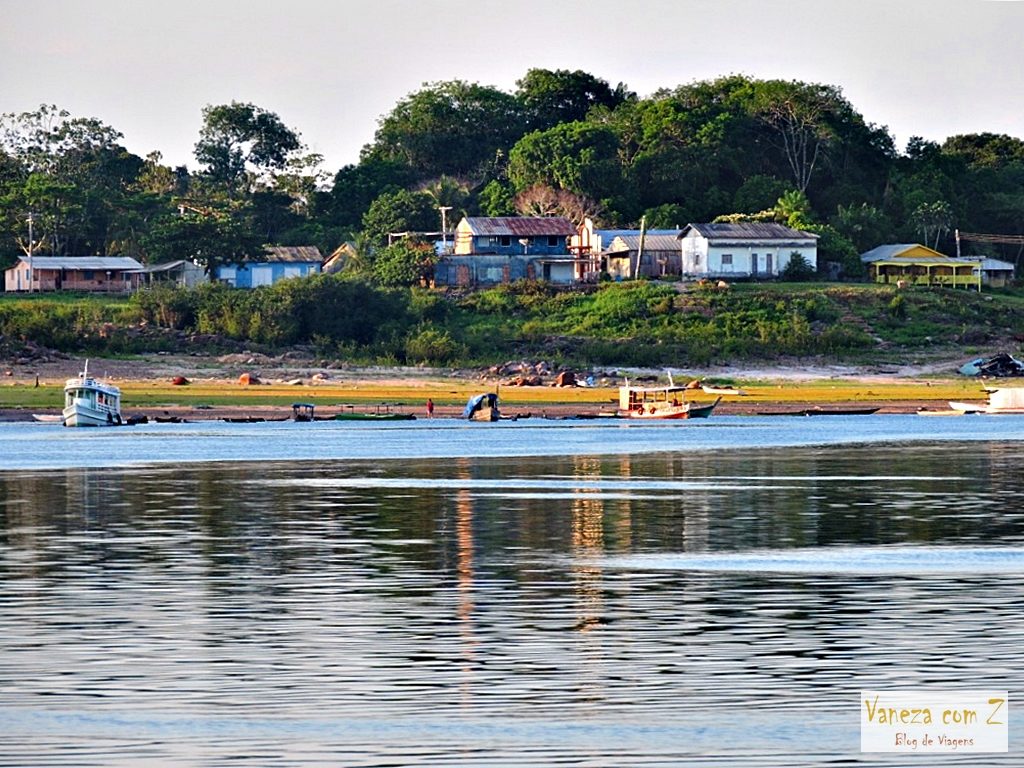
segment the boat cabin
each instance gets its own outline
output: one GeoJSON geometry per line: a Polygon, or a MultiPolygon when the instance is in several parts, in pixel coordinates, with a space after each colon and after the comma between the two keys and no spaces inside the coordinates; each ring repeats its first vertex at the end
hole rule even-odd
{"type": "Polygon", "coordinates": [[[500,413],[498,407],[498,397],[496,393],[484,393],[473,396],[469,399],[463,413],[463,418],[478,421],[486,421],[491,422],[500,420],[500,413]]]}
{"type": "Polygon", "coordinates": [[[685,395],[686,388],[681,386],[654,387],[650,388],[631,387],[627,385],[619,388],[619,409],[624,412],[639,411],[653,411],[665,406],[673,406],[678,407],[686,402],[685,395]]]}
{"type": "Polygon", "coordinates": [[[311,403],[292,403],[293,416],[293,420],[297,422],[310,422],[314,421],[315,404],[311,403]]]}

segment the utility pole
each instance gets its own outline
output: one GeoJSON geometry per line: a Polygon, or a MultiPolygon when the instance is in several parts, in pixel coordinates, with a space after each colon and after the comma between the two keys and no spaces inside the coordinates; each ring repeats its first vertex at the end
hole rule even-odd
{"type": "Polygon", "coordinates": [[[27,218],[28,228],[28,263],[29,267],[28,271],[29,277],[29,293],[34,291],[33,251],[33,215],[30,211],[27,218]]]}
{"type": "Polygon", "coordinates": [[[645,241],[646,223],[646,216],[642,216],[641,221],[640,237],[637,255],[637,260],[633,276],[634,280],[639,278],[641,260],[642,260],[645,241]]]}
{"type": "Polygon", "coordinates": [[[446,221],[446,215],[447,211],[451,210],[453,206],[438,206],[441,213],[442,231],[442,251],[446,253],[447,252],[446,233],[447,226],[446,221]]]}

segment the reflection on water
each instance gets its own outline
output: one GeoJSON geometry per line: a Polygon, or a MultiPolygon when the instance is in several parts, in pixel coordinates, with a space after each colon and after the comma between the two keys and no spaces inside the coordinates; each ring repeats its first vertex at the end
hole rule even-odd
{"type": "MultiPolygon", "coordinates": [[[[635,455],[290,462],[0,473],[0,765],[133,765],[146,764],[349,765],[469,764],[682,765],[816,765],[830,759],[900,766],[899,756],[859,756],[857,690],[923,685],[1021,690],[1024,640],[1024,516],[1019,443],[972,443],[651,453],[635,455]]],[[[1013,730],[1010,756],[969,755],[961,765],[1015,765],[1013,730]]]]}

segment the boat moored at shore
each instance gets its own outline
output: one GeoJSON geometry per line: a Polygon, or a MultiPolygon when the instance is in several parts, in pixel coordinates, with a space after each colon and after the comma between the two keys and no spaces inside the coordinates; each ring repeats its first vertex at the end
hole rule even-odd
{"type": "Polygon", "coordinates": [[[708,418],[721,400],[720,395],[712,403],[701,403],[685,400],[687,388],[671,384],[663,387],[632,387],[627,383],[619,389],[619,410],[621,415],[631,418],[663,420],[701,418],[708,418]]]}
{"type": "Polygon", "coordinates": [[[1024,387],[990,388],[988,403],[970,403],[950,401],[949,405],[952,410],[963,413],[1000,414],[1024,414],[1024,387]]]}
{"type": "Polygon", "coordinates": [[[68,379],[64,387],[65,399],[65,406],[62,413],[64,427],[85,427],[116,426],[122,424],[120,405],[120,388],[93,378],[88,372],[88,359],[83,369],[77,378],[68,379]]]}

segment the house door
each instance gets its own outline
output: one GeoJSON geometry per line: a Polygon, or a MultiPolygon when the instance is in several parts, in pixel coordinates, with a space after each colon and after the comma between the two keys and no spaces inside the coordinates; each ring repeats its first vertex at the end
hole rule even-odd
{"type": "Polygon", "coordinates": [[[766,254],[766,271],[769,275],[773,274],[773,254],[769,253],[770,254],[766,254]]]}
{"type": "Polygon", "coordinates": [[[756,275],[759,271],[758,264],[758,254],[751,254],[750,261],[750,270],[752,275],[756,275]]]}

